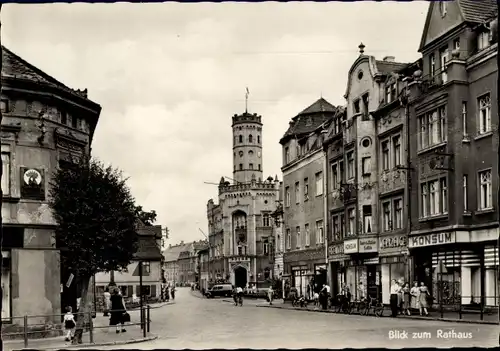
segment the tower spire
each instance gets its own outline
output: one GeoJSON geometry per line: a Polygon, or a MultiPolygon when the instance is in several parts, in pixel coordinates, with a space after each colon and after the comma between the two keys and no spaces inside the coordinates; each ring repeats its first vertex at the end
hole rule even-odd
{"type": "Polygon", "coordinates": [[[248,103],[249,91],[248,87],[246,87],[245,100],[245,113],[248,113],[248,103]]]}

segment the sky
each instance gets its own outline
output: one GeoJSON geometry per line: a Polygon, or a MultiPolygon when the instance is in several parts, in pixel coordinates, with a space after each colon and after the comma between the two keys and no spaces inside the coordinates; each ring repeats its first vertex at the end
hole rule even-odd
{"type": "Polygon", "coordinates": [[[281,179],[282,150],[279,140],[286,130],[290,119],[321,97],[336,105],[344,105],[348,70],[359,55],[358,45],[363,42],[366,54],[381,58],[394,55],[397,62],[413,62],[419,58],[418,48],[428,6],[428,2],[362,2],[348,3],[276,2],[256,3],[57,4],[35,5],[7,4],[2,7],[2,44],[32,64],[74,89],[89,89],[89,98],[103,106],[93,142],[93,156],[122,170],[138,204],[158,214],[157,223],[169,228],[169,243],[205,239],[201,231],[207,234],[206,205],[208,200],[218,196],[217,186],[203,182],[219,183],[221,176],[233,177],[231,116],[245,111],[245,91],[249,89],[248,109],[263,116],[263,178],[277,175],[281,179]]]}

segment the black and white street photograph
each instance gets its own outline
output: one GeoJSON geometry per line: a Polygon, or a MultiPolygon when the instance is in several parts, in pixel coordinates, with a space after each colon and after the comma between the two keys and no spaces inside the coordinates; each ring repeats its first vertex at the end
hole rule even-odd
{"type": "Polygon", "coordinates": [[[500,342],[499,316],[500,294],[500,142],[498,108],[498,0],[443,0],[439,1],[205,2],[0,3],[1,273],[1,341],[3,350],[242,349],[324,349],[498,347],[500,342]]]}

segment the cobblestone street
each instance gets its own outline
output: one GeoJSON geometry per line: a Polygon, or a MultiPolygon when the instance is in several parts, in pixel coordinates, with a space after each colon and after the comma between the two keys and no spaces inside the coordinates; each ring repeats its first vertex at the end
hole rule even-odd
{"type": "MultiPolygon", "coordinates": [[[[221,299],[205,299],[193,294],[189,289],[179,288],[175,305],[157,309],[152,312],[152,332],[160,337],[156,340],[139,344],[118,346],[114,348],[147,349],[162,348],[177,349],[190,348],[194,349],[215,348],[347,348],[386,347],[390,348],[413,347],[489,347],[498,346],[498,325],[459,324],[436,321],[411,320],[341,315],[266,308],[257,308],[255,300],[244,300],[244,307],[236,307],[221,299]],[[460,334],[471,333],[469,338],[460,340],[460,334]],[[401,339],[406,331],[409,339],[401,339]],[[397,334],[394,339],[390,339],[390,333],[397,334]],[[445,334],[454,331],[454,336],[445,334]],[[440,330],[444,335],[438,337],[440,330]],[[417,338],[412,340],[413,332],[417,338]]],[[[101,349],[111,349],[114,347],[104,347],[101,349]]]]}

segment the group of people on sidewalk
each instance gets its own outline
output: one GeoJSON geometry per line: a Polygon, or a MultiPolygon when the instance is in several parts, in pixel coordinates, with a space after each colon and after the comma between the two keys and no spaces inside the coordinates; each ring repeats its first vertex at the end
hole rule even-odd
{"type": "Polygon", "coordinates": [[[419,286],[418,282],[414,282],[414,286],[410,288],[409,283],[405,283],[394,279],[391,281],[390,292],[390,304],[392,317],[396,317],[400,314],[404,314],[411,315],[411,310],[418,310],[421,315],[429,316],[428,315],[429,300],[432,300],[429,290],[423,281],[419,286]]]}

